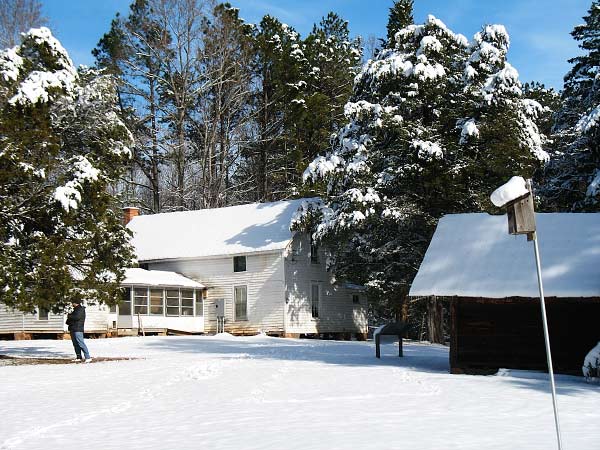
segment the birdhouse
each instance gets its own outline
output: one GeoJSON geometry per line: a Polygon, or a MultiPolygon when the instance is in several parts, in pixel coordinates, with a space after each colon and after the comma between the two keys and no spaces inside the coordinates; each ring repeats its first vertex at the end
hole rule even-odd
{"type": "Polygon", "coordinates": [[[525,180],[521,177],[515,176],[502,186],[492,193],[491,198],[492,203],[498,207],[505,208],[507,212],[509,233],[513,235],[524,234],[528,235],[528,240],[532,240],[536,229],[533,195],[530,180],[525,180]]]}
{"type": "Polygon", "coordinates": [[[506,206],[508,221],[509,234],[515,235],[532,233],[536,231],[535,215],[534,211],[533,196],[530,191],[526,196],[517,199],[507,204],[506,206]]]}

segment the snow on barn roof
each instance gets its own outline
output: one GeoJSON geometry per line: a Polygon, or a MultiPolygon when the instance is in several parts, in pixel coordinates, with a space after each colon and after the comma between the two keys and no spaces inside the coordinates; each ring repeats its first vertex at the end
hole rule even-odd
{"type": "Polygon", "coordinates": [[[154,270],[147,270],[139,268],[126,268],[125,278],[121,284],[126,285],[162,286],[197,288],[204,288],[205,286],[193,280],[174,272],[154,270]]]}
{"type": "Polygon", "coordinates": [[[257,203],[221,208],[137,216],[130,221],[128,227],[135,233],[132,242],[135,248],[138,260],[143,261],[226,255],[278,250],[285,248],[291,239],[290,223],[294,214],[305,199],[267,203],[257,203]]]}
{"type": "MultiPolygon", "coordinates": [[[[524,236],[513,236],[508,234],[506,216],[494,216],[479,213],[450,215],[443,217],[440,221],[410,291],[410,296],[454,296],[496,298],[503,298],[512,296],[539,297],[533,246],[524,236]]],[[[600,213],[541,213],[536,215],[545,296],[551,297],[600,297],[600,213]]]]}

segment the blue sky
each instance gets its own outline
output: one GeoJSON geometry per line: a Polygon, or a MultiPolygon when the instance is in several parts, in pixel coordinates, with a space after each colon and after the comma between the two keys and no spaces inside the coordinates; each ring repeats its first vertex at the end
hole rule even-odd
{"type": "MultiPolygon", "coordinates": [[[[500,23],[505,25],[511,36],[511,47],[508,60],[518,69],[522,81],[536,80],[557,88],[562,88],[562,78],[569,68],[568,59],[578,54],[577,45],[569,34],[575,25],[581,23],[591,4],[591,0],[415,0],[415,22],[422,22],[428,14],[432,14],[444,21],[454,32],[462,33],[469,38],[485,23],[500,23]]],[[[385,36],[388,11],[393,0],[229,0],[232,4],[240,9],[241,16],[250,22],[258,22],[264,14],[271,14],[292,26],[304,36],[310,31],[313,23],[318,21],[330,11],[335,11],[348,21],[352,35],[373,36],[385,36]]],[[[76,64],[94,64],[90,51],[108,29],[116,12],[127,13],[130,0],[42,0],[43,9],[53,31],[70,53],[76,64]]]]}

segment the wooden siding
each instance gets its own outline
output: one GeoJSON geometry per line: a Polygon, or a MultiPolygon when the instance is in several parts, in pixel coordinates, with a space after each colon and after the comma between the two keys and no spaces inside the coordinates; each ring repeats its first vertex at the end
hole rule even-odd
{"type": "Polygon", "coordinates": [[[0,302],[0,332],[11,333],[24,331],[25,332],[54,332],[58,333],[64,330],[64,318],[63,314],[57,315],[50,313],[48,315],[48,320],[38,320],[38,314],[26,314],[8,307],[0,302]]]}
{"type": "MultiPolygon", "coordinates": [[[[506,368],[536,370],[546,370],[546,359],[539,299],[512,298],[506,299],[485,299],[460,298],[452,300],[451,315],[451,342],[450,361],[452,373],[475,372],[493,372],[500,368],[506,368]]],[[[600,341],[600,329],[597,322],[600,315],[600,302],[596,299],[567,299],[547,298],[546,302],[554,370],[559,373],[581,375],[581,369],[586,353],[600,341]]]]}
{"type": "MultiPolygon", "coordinates": [[[[66,330],[65,321],[65,315],[49,313],[48,320],[38,320],[38,314],[24,314],[17,310],[11,309],[0,303],[0,333],[28,332],[39,333],[59,333],[66,330]]],[[[106,332],[107,328],[108,307],[104,306],[90,306],[86,308],[85,332],[106,332]]]]}
{"type": "Polygon", "coordinates": [[[286,291],[286,306],[285,329],[286,333],[314,334],[321,333],[367,333],[367,306],[365,294],[355,289],[351,289],[342,284],[334,283],[332,275],[326,270],[325,261],[326,256],[323,250],[319,249],[318,263],[311,262],[310,253],[310,241],[308,235],[299,233],[295,235],[285,259],[286,291]],[[311,286],[314,282],[320,286],[321,297],[318,320],[312,317],[311,304],[311,286]],[[354,305],[352,295],[359,294],[360,303],[354,305]]]}
{"type": "Polygon", "coordinates": [[[216,332],[215,299],[225,299],[225,312],[226,316],[225,331],[237,334],[264,332],[279,333],[283,332],[284,300],[284,274],[282,253],[278,251],[269,253],[246,254],[246,272],[233,272],[233,256],[210,258],[162,261],[149,263],[149,269],[173,271],[195,280],[207,286],[207,295],[204,307],[204,331],[209,332],[216,332]],[[234,286],[247,286],[247,320],[234,320],[234,286]]]}
{"type": "Polygon", "coordinates": [[[105,305],[91,305],[86,307],[86,311],[85,332],[106,332],[109,326],[108,319],[109,311],[109,307],[105,305]]]}

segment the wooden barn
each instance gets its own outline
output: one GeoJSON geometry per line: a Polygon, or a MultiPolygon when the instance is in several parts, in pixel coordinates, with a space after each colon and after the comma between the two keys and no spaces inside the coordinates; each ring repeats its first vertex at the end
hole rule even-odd
{"type": "MultiPolygon", "coordinates": [[[[196,300],[195,315],[202,315],[202,329],[193,331],[217,332],[217,305],[224,305],[225,331],[235,334],[254,334],[260,332],[284,336],[316,335],[331,334],[346,338],[353,334],[363,339],[367,332],[367,308],[366,299],[361,288],[346,282],[336,280],[326,269],[326,251],[312,243],[308,235],[290,230],[291,221],[304,199],[269,203],[244,205],[221,208],[138,216],[135,209],[129,208],[124,212],[134,236],[132,242],[135,248],[140,267],[151,271],[164,271],[179,274],[206,287],[201,301],[196,300]]],[[[143,323],[149,323],[169,313],[169,291],[165,290],[162,297],[158,291],[152,301],[152,289],[149,285],[147,296],[141,296],[138,304],[137,293],[131,297],[135,314],[129,318],[117,313],[118,323],[135,322],[139,311],[143,323]],[[153,300],[157,306],[152,309],[153,300]],[[162,310],[158,305],[166,305],[162,310]]],[[[125,303],[126,316],[130,315],[130,305],[125,303]]],[[[144,279],[151,281],[152,277],[149,273],[144,279]]],[[[123,305],[117,309],[123,312],[123,305]]]]}
{"type": "MultiPolygon", "coordinates": [[[[486,214],[458,214],[443,217],[440,221],[410,291],[410,297],[444,300],[450,308],[450,365],[452,373],[492,373],[501,368],[547,370],[533,244],[523,236],[512,236],[507,233],[507,216],[494,216],[486,214]]],[[[552,353],[555,372],[580,375],[586,353],[600,341],[600,213],[543,213],[536,216],[552,353]]]]}

